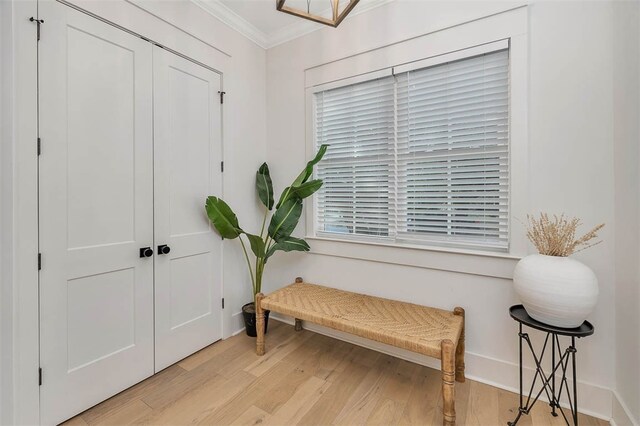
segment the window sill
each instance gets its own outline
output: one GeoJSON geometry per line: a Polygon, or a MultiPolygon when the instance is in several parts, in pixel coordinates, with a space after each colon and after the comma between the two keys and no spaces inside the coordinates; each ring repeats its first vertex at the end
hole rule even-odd
{"type": "Polygon", "coordinates": [[[368,242],[312,236],[304,238],[310,242],[311,254],[331,256],[423,268],[506,279],[512,279],[515,266],[521,257],[506,253],[488,252],[463,249],[403,244],[387,244],[379,242],[368,242]]]}

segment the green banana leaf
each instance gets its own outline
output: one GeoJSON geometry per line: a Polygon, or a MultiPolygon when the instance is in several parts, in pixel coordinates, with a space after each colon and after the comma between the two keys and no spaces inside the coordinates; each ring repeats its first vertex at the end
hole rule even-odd
{"type": "Polygon", "coordinates": [[[302,212],[302,201],[298,199],[290,199],[282,204],[276,211],[272,217],[269,225],[268,232],[269,236],[277,242],[284,238],[289,237],[297,225],[302,212]]]}
{"type": "Polygon", "coordinates": [[[292,187],[291,194],[301,200],[310,196],[318,190],[323,185],[323,181],[319,179],[311,180],[302,184],[297,187],[292,187]]]}
{"type": "Polygon", "coordinates": [[[286,199],[287,198],[289,198],[291,189],[291,187],[286,187],[283,191],[276,206],[276,209],[280,207],[286,199]]]}
{"type": "Polygon", "coordinates": [[[205,206],[208,217],[221,237],[228,239],[235,239],[243,232],[239,225],[237,217],[228,205],[220,198],[213,196],[209,196],[206,201],[206,205],[205,206]]]}
{"type": "Polygon", "coordinates": [[[256,257],[261,258],[265,256],[265,245],[264,241],[260,236],[251,234],[245,232],[245,234],[249,240],[252,252],[254,253],[256,257]]]}
{"type": "Polygon", "coordinates": [[[281,196],[277,206],[278,208],[284,201],[285,196],[290,199],[297,198],[301,200],[308,197],[317,191],[323,185],[323,181],[319,179],[315,179],[304,183],[299,186],[295,187],[286,187],[281,196]]]}
{"type": "Polygon", "coordinates": [[[289,236],[290,237],[283,238],[278,242],[271,247],[266,255],[267,259],[276,252],[279,250],[287,252],[294,251],[303,251],[305,252],[311,250],[308,244],[305,240],[289,236]]]}
{"type": "Polygon", "coordinates": [[[308,162],[306,166],[300,174],[293,183],[292,187],[298,186],[307,181],[313,172],[313,166],[319,162],[323,157],[327,150],[328,146],[327,144],[320,145],[320,147],[316,155],[312,160],[308,162]]]}
{"type": "Polygon", "coordinates": [[[328,146],[327,144],[320,145],[320,147],[315,157],[310,161],[307,164],[303,170],[294,181],[291,186],[286,188],[283,192],[277,205],[276,204],[276,208],[278,208],[285,202],[290,198],[292,192],[298,187],[305,183],[311,176],[313,172],[313,168],[323,157],[327,150],[328,146]]]}
{"type": "Polygon", "coordinates": [[[256,174],[256,188],[260,199],[265,206],[270,210],[273,208],[274,202],[274,195],[272,181],[270,176],[269,169],[267,163],[263,163],[258,170],[256,174]]]}

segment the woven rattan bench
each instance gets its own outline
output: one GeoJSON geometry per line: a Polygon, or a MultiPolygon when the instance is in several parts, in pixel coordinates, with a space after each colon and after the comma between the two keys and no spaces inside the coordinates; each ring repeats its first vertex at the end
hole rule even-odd
{"type": "Polygon", "coordinates": [[[441,360],[443,407],[443,425],[455,425],[455,404],[454,381],[465,382],[464,371],[464,310],[458,307],[449,311],[349,292],[303,282],[302,278],[297,278],[295,283],[266,296],[260,293],[256,296],[257,330],[256,352],[259,356],[265,354],[264,317],[264,309],[295,317],[295,331],[301,331],[303,320],[432,357],[441,360]]]}

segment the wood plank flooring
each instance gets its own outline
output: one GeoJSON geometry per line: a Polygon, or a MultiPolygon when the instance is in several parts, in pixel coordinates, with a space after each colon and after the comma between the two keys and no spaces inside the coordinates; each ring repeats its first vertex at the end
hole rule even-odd
{"type": "MultiPolygon", "coordinates": [[[[177,425],[196,424],[221,425],[442,425],[442,412],[440,371],[435,370],[308,331],[295,332],[292,326],[272,320],[267,338],[267,354],[261,358],[254,354],[254,339],[242,334],[210,346],[66,422],[67,425],[177,425]]],[[[456,383],[457,425],[505,425],[517,413],[518,395],[474,381],[468,380],[462,384],[456,383]]],[[[546,404],[539,402],[529,416],[523,416],[518,425],[564,425],[562,417],[552,418],[546,404]]],[[[605,426],[608,422],[581,415],[580,424],[587,426],[605,426]]]]}

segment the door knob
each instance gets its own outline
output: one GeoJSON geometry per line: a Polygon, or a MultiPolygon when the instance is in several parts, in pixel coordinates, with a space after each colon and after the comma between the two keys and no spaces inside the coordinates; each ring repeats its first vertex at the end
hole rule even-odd
{"type": "Polygon", "coordinates": [[[140,254],[140,258],[142,258],[151,257],[153,254],[153,250],[149,247],[142,247],[144,248],[140,248],[139,252],[140,254]]]}
{"type": "Polygon", "coordinates": [[[164,244],[158,246],[158,253],[162,255],[164,255],[169,254],[171,249],[170,248],[168,245],[164,244]]]}

